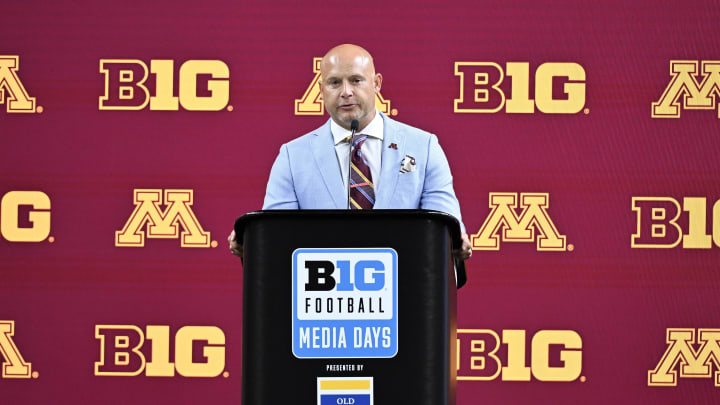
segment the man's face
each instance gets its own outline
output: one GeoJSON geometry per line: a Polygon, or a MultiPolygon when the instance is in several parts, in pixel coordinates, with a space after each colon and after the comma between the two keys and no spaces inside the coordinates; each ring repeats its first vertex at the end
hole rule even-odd
{"type": "Polygon", "coordinates": [[[334,121],[349,130],[352,120],[358,119],[360,130],[368,125],[375,115],[375,95],[380,89],[382,81],[382,75],[374,73],[374,67],[371,59],[364,55],[351,52],[338,52],[338,53],[326,55],[321,66],[321,73],[322,77],[321,88],[325,108],[334,121]]]}

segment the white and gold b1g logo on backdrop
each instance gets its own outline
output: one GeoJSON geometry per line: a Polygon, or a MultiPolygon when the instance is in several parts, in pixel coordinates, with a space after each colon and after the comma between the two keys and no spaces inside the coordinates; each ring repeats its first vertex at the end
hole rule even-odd
{"type": "Polygon", "coordinates": [[[500,250],[500,241],[507,242],[536,242],[537,251],[564,251],[573,249],[566,242],[566,236],[559,233],[548,213],[549,203],[549,193],[490,193],[489,204],[491,211],[478,232],[470,237],[473,250],[500,250]],[[517,213],[518,203],[521,211],[517,213]]]}
{"type": "Polygon", "coordinates": [[[144,247],[146,238],[175,239],[180,238],[181,247],[211,247],[210,234],[203,229],[191,207],[193,203],[193,190],[183,189],[134,189],[134,200],[135,208],[122,229],[115,232],[115,246],[122,247],[144,247]],[[160,209],[160,205],[166,205],[165,210],[160,209]],[[182,225],[183,231],[179,232],[182,225]]]}
{"type": "Polygon", "coordinates": [[[11,320],[0,320],[0,354],[5,363],[2,366],[0,375],[4,378],[17,378],[22,379],[31,378],[32,374],[32,364],[25,361],[13,339],[15,328],[15,322],[11,320]]]}
{"type": "MultiPolygon", "coordinates": [[[[656,118],[680,118],[681,108],[686,109],[712,110],[716,108],[716,97],[720,97],[720,61],[704,61],[699,65],[698,61],[688,60],[675,60],[670,62],[670,72],[671,80],[658,100],[652,103],[651,117],[656,118]],[[696,80],[700,77],[701,81],[696,80]],[[682,95],[682,103],[680,100],[682,95]]],[[[718,118],[720,118],[720,108],[718,108],[718,118]]]]}
{"type": "Polygon", "coordinates": [[[51,201],[47,194],[41,191],[10,191],[5,194],[0,201],[0,234],[5,240],[13,242],[40,242],[45,240],[48,236],[50,232],[51,220],[51,201]],[[21,223],[20,213],[23,206],[28,206],[32,208],[27,212],[26,220],[28,227],[21,223]]]}
{"type": "MultiPolygon", "coordinates": [[[[324,103],[321,96],[320,83],[321,79],[320,66],[323,57],[315,57],[313,60],[313,72],[315,75],[302,97],[295,100],[294,109],[295,115],[324,115],[324,103]]],[[[397,115],[392,112],[389,100],[385,100],[382,95],[378,92],[375,99],[376,108],[380,111],[387,115],[397,115]]]]}
{"type": "Polygon", "coordinates": [[[149,68],[145,62],[135,59],[100,59],[100,73],[104,74],[105,84],[104,95],[99,98],[99,110],[141,110],[149,106],[150,110],[178,111],[181,105],[185,110],[196,111],[218,111],[228,107],[229,97],[229,67],[221,60],[188,60],[179,67],[177,96],[174,88],[175,78],[174,60],[151,60],[149,68]],[[154,78],[154,92],[148,82],[151,73],[154,78]]]}
{"type": "Polygon", "coordinates": [[[714,245],[720,247],[720,199],[713,204],[711,213],[712,235],[707,233],[708,211],[708,202],[706,197],[686,197],[682,199],[682,206],[678,200],[671,197],[632,197],[632,210],[635,211],[637,224],[636,231],[631,237],[631,248],[676,248],[682,241],[682,248],[689,249],[710,249],[714,245]],[[686,234],[681,225],[685,223],[685,217],[681,218],[684,211],[688,213],[686,217],[686,234]]]}
{"type": "Polygon", "coordinates": [[[648,386],[677,386],[678,376],[684,378],[713,378],[715,387],[720,387],[720,329],[697,329],[697,334],[695,328],[668,328],[666,339],[668,346],[665,352],[655,368],[648,371],[648,386]],[[697,351],[694,347],[698,347],[697,351]]]}
{"type": "Polygon", "coordinates": [[[6,111],[9,113],[36,113],[36,99],[30,96],[18,75],[19,65],[19,56],[15,55],[0,55],[0,104],[6,104],[6,111]]]}
{"type": "Polygon", "coordinates": [[[578,380],[585,381],[585,377],[581,376],[582,368],[582,354],[583,344],[581,336],[574,330],[542,330],[535,332],[528,349],[525,330],[503,330],[500,335],[495,331],[487,329],[457,329],[457,379],[468,381],[490,381],[499,378],[503,381],[531,381],[531,376],[539,381],[568,382],[578,380]],[[498,352],[502,345],[507,345],[507,355],[502,357],[498,352]],[[562,365],[552,365],[550,359],[559,357],[562,361],[562,365]],[[530,365],[527,364],[526,353],[530,349],[530,365]]]}
{"type": "Polygon", "coordinates": [[[100,342],[99,360],[94,363],[94,376],[137,376],[144,372],[146,376],[157,377],[173,377],[177,373],[185,377],[217,377],[222,373],[226,377],[230,374],[225,370],[226,334],[217,326],[185,326],[178,329],[174,336],[174,354],[170,351],[171,327],[164,325],[147,325],[144,332],[140,327],[133,325],[95,325],[95,338],[100,342]],[[204,357],[200,362],[193,358],[193,346],[203,343],[202,352],[204,357]],[[146,355],[150,354],[151,361],[147,361],[146,355]],[[171,362],[171,354],[175,358],[171,362]]]}
{"type": "Polygon", "coordinates": [[[534,99],[530,98],[530,64],[526,62],[507,62],[504,70],[499,64],[491,62],[455,62],[455,75],[459,77],[459,98],[454,100],[454,113],[496,113],[505,108],[505,113],[534,113],[536,108],[543,113],[554,114],[576,114],[584,108],[586,97],[586,73],[583,67],[576,63],[547,62],[538,66],[534,76],[534,99]],[[563,79],[562,94],[553,94],[553,82],[557,79],[563,79]],[[509,89],[501,89],[506,75],[512,78],[512,83],[509,89]]]}

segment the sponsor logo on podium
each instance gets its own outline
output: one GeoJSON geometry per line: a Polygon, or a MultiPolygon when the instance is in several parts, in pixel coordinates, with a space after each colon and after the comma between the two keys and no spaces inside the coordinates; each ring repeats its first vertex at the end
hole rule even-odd
{"type": "Polygon", "coordinates": [[[293,316],[292,321],[292,352],[298,358],[389,358],[397,355],[398,345],[397,291],[397,252],[391,248],[299,248],[293,253],[292,260],[293,284],[292,293],[293,316]]]}
{"type": "Polygon", "coordinates": [[[319,377],[317,380],[318,395],[317,400],[317,405],[373,405],[373,377],[351,377],[341,378],[319,377]]]}

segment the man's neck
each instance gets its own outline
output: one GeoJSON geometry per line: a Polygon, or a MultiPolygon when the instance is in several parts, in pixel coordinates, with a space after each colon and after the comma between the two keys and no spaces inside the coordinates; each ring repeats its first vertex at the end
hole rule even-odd
{"type": "MultiPolygon", "coordinates": [[[[370,116],[368,120],[364,124],[362,123],[358,126],[358,130],[355,132],[360,133],[373,121],[377,112],[376,112],[370,116]]],[[[337,121],[333,118],[331,116],[331,118],[336,124],[345,129],[349,131],[351,131],[351,126],[337,121]]]]}
{"type": "MultiPolygon", "coordinates": [[[[376,110],[372,118],[368,124],[356,132],[358,134],[362,133],[379,139],[383,139],[383,134],[384,130],[383,121],[379,112],[376,110]]],[[[331,131],[334,142],[336,145],[344,140],[349,136],[351,131],[341,125],[336,121],[332,119],[330,121],[331,131]]]]}

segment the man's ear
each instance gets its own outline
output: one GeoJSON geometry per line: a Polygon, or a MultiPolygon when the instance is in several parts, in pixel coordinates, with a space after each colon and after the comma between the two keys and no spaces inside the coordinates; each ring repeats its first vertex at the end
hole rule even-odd
{"type": "Polygon", "coordinates": [[[383,76],[379,73],[376,73],[375,77],[374,78],[374,82],[375,92],[378,93],[379,93],[381,88],[383,76]]]}

